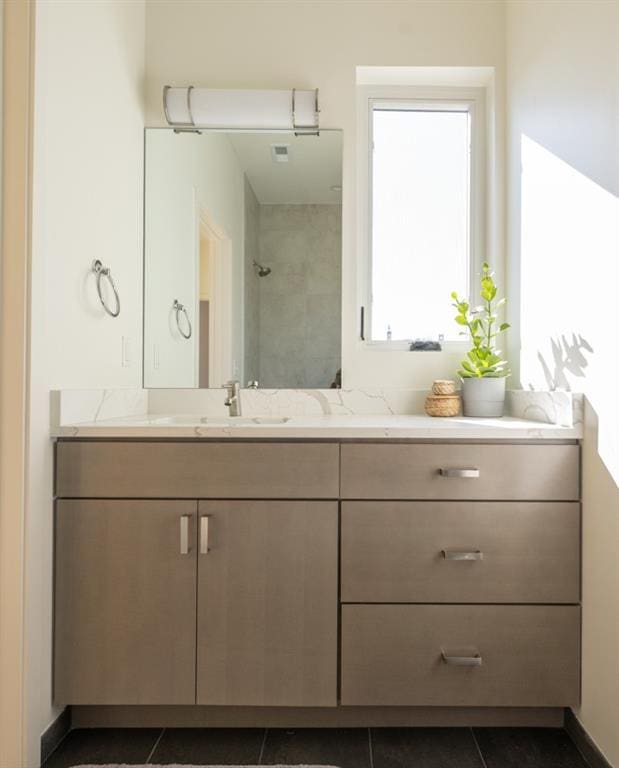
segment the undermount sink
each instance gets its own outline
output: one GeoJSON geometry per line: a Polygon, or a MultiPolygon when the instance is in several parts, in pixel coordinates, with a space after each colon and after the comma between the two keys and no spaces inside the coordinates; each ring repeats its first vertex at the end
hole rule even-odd
{"type": "Polygon", "coordinates": [[[260,416],[252,417],[237,416],[233,417],[205,417],[200,419],[201,423],[208,424],[222,424],[222,423],[234,425],[250,425],[254,424],[261,425],[272,425],[283,424],[289,421],[290,417],[268,416],[260,416]]]}
{"type": "Polygon", "coordinates": [[[270,416],[263,416],[205,417],[186,415],[180,415],[154,419],[149,423],[159,425],[167,425],[188,426],[199,425],[222,426],[240,426],[263,425],[273,425],[284,424],[290,420],[290,417],[270,416]]]}

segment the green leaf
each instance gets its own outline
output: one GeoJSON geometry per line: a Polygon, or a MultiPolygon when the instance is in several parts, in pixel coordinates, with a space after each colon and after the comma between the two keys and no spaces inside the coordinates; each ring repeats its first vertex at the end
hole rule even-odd
{"type": "Polygon", "coordinates": [[[467,371],[472,374],[476,374],[476,370],[468,361],[464,360],[461,363],[462,367],[467,371]]]}
{"type": "Polygon", "coordinates": [[[469,302],[460,298],[455,290],[450,294],[457,313],[454,319],[457,324],[468,328],[459,333],[463,336],[470,336],[472,347],[467,353],[467,359],[462,362],[458,375],[465,377],[503,377],[509,375],[508,362],[502,359],[501,352],[496,346],[496,336],[510,327],[509,323],[499,323],[498,311],[506,302],[506,298],[496,299],[498,290],[494,280],[494,274],[488,262],[483,262],[479,285],[481,298],[486,304],[472,308],[469,302]]]}

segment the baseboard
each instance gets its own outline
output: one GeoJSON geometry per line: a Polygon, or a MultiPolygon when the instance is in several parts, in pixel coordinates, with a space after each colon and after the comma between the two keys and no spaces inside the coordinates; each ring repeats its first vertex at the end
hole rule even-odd
{"type": "Polygon", "coordinates": [[[478,726],[563,727],[564,708],[405,707],[364,707],[294,708],[213,706],[137,706],[72,706],[72,723],[74,728],[83,727],[281,727],[379,727],[396,726],[403,727],[478,726]]]}
{"type": "Polygon", "coordinates": [[[71,707],[67,706],[53,722],[48,727],[41,736],[40,745],[41,763],[45,762],[71,729],[71,707]]]}
{"type": "Polygon", "coordinates": [[[565,712],[565,729],[573,742],[591,768],[613,768],[586,731],[571,709],[567,708],[565,712]]]}

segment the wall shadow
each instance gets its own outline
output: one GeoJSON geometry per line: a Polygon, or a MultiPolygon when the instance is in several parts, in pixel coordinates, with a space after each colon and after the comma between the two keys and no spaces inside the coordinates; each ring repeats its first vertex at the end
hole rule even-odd
{"type": "MultiPolygon", "coordinates": [[[[568,375],[579,378],[585,378],[586,374],[585,370],[589,364],[585,353],[593,354],[594,350],[590,343],[580,335],[573,333],[570,341],[565,334],[559,337],[550,339],[552,360],[546,360],[539,349],[537,354],[548,389],[552,391],[559,389],[569,391],[573,390],[568,375]]],[[[529,389],[534,389],[533,384],[529,384],[529,389]]]]}

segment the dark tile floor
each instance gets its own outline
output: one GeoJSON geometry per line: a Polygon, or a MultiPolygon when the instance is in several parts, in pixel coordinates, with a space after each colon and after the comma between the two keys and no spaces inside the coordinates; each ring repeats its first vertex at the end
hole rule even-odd
{"type": "Polygon", "coordinates": [[[336,766],[340,768],[587,768],[587,764],[564,731],[559,729],[450,728],[324,729],[191,729],[106,729],[72,730],[44,764],[44,768],[71,768],[78,765],[112,763],[167,765],[171,764],[198,765],[296,765],[303,764],[336,766]]]}

